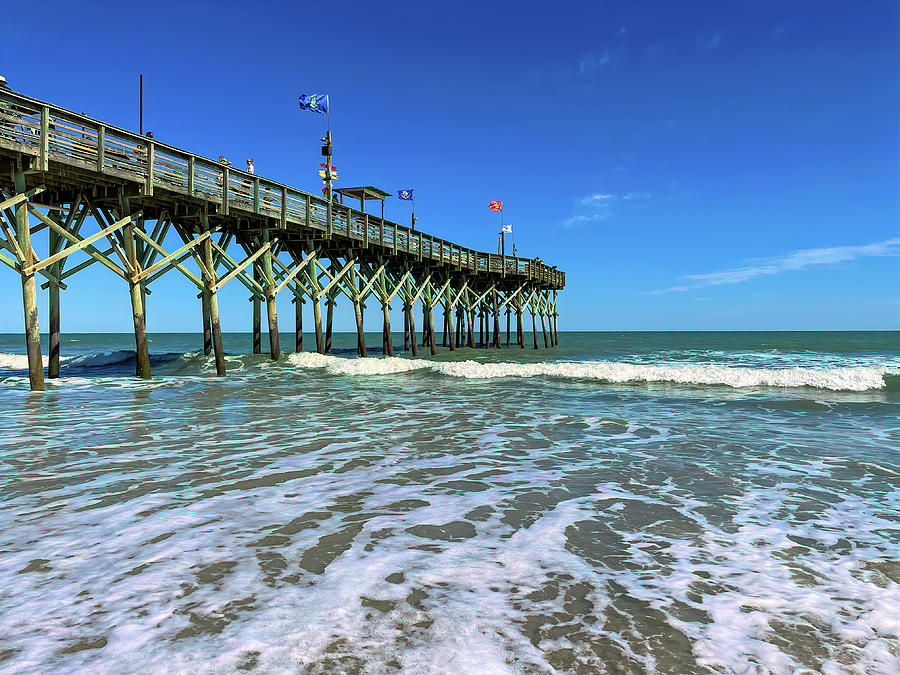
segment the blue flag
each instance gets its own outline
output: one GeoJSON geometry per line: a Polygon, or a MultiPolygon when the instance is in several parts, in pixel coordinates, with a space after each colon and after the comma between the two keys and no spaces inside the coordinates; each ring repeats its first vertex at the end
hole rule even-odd
{"type": "Polygon", "coordinates": [[[414,189],[408,189],[406,190],[399,190],[397,194],[399,199],[404,200],[414,200],[414,189]]]}
{"type": "Polygon", "coordinates": [[[301,94],[299,98],[299,104],[302,109],[308,110],[319,113],[327,113],[329,110],[329,102],[327,94],[301,94]]]}

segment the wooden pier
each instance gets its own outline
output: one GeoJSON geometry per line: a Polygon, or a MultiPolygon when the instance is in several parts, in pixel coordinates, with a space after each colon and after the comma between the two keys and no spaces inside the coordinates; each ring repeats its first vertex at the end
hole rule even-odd
{"type": "Polygon", "coordinates": [[[435,354],[438,346],[433,310],[443,310],[443,346],[501,346],[501,314],[506,313],[506,345],[510,345],[510,316],[515,314],[515,344],[525,349],[524,313],[531,313],[534,350],[539,347],[537,325],[539,318],[545,349],[557,344],[557,292],[565,286],[565,274],[541,261],[474,251],[365,212],[363,199],[358,210],[279,183],[0,87],[0,261],[20,274],[31,389],[45,388],[37,307],[38,284],[49,296],[49,378],[59,377],[60,291],[70,276],[97,262],[127,286],[132,306],[136,348],[136,376],[151,377],[144,309],[154,280],[175,269],[197,287],[205,353],[214,353],[217,375],[226,375],[216,292],[233,280],[250,292],[254,354],[261,351],[261,313],[265,302],[271,359],[280,358],[276,296],[284,290],[293,295],[297,352],[303,349],[302,305],[312,303],[317,352],[329,352],[334,305],[343,296],[354,306],[360,356],[367,355],[363,319],[367,299],[372,298],[383,308],[383,354],[393,355],[390,319],[391,302],[401,303],[404,317],[404,349],[417,356],[415,308],[419,303],[422,313],[422,345],[435,354]],[[31,236],[47,228],[50,248],[43,257],[32,248],[31,236]],[[83,260],[66,268],[73,253],[83,260]]]}

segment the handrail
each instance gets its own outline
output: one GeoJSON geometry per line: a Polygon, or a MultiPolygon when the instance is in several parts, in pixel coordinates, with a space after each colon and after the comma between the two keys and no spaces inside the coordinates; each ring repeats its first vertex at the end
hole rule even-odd
{"type": "MultiPolygon", "coordinates": [[[[289,223],[301,223],[307,227],[326,231],[327,200],[287,185],[126,130],[4,88],[0,90],[0,144],[10,140],[38,155],[42,170],[48,170],[49,157],[68,158],[79,164],[89,164],[101,173],[123,173],[139,177],[145,184],[145,194],[152,195],[156,186],[217,202],[225,215],[233,208],[280,219],[282,228],[289,223]]],[[[373,242],[423,258],[434,259],[476,272],[511,274],[562,288],[565,284],[565,273],[536,260],[476,251],[338,203],[332,203],[333,232],[361,240],[367,245],[373,242]]]]}

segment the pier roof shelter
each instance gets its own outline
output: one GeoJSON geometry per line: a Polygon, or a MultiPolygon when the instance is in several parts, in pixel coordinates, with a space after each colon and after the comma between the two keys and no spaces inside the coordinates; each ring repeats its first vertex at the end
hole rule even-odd
{"type": "Polygon", "coordinates": [[[365,213],[365,201],[381,201],[381,217],[384,218],[384,200],[392,194],[371,186],[363,186],[361,187],[354,187],[334,189],[334,191],[340,195],[340,202],[342,205],[344,196],[359,200],[361,212],[365,213]]]}

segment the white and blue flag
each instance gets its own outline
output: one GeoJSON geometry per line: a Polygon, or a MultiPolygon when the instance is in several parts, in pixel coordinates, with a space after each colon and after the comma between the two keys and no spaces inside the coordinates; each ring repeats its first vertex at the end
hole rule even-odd
{"type": "Polygon", "coordinates": [[[329,109],[329,100],[327,94],[301,94],[299,98],[299,104],[302,109],[309,110],[318,113],[328,113],[329,109]]]}
{"type": "Polygon", "coordinates": [[[399,190],[397,193],[399,199],[404,200],[414,200],[414,189],[407,189],[405,190],[399,190]]]}

